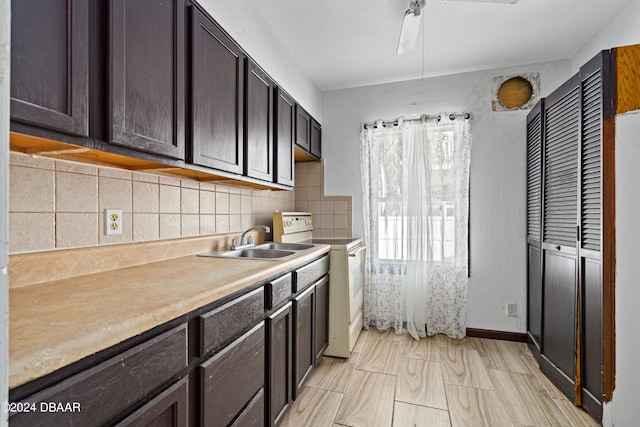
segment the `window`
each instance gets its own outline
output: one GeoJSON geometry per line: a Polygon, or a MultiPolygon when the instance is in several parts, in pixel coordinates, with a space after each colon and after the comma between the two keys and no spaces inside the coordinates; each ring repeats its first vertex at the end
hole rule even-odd
{"type": "MultiPolygon", "coordinates": [[[[403,184],[406,173],[404,165],[403,140],[410,137],[410,128],[374,134],[374,143],[385,161],[379,163],[379,169],[377,175],[377,196],[374,209],[377,214],[376,220],[377,247],[374,252],[379,260],[401,260],[409,256],[408,246],[411,239],[405,234],[410,230],[415,230],[418,226],[416,217],[409,215],[403,205],[403,197],[421,197],[416,194],[406,196],[403,192],[403,184]]],[[[429,228],[430,239],[423,241],[423,251],[432,254],[432,261],[443,261],[452,260],[455,256],[456,228],[455,224],[456,200],[456,189],[451,176],[454,172],[454,130],[448,126],[426,134],[428,141],[428,163],[430,171],[430,192],[421,196],[427,198],[428,214],[426,224],[429,228]]]]}

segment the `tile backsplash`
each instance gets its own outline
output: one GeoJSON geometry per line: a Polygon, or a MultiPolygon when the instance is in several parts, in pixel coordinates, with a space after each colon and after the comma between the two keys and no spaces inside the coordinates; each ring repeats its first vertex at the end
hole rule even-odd
{"type": "Polygon", "coordinates": [[[294,191],[253,190],[112,168],[32,156],[10,152],[9,253],[93,246],[116,243],[132,242],[237,232],[258,224],[271,224],[273,210],[293,210],[295,206],[294,191]],[[119,235],[104,235],[103,212],[107,208],[120,209],[123,213],[123,233],[119,235]]]}
{"type": "Polygon", "coordinates": [[[9,253],[96,246],[108,244],[146,241],[237,232],[259,224],[272,224],[272,211],[277,210],[287,211],[298,210],[309,211],[314,214],[317,237],[349,237],[351,233],[351,197],[325,197],[323,185],[324,177],[322,162],[296,163],[296,183],[294,191],[252,190],[198,181],[32,156],[16,152],[10,152],[9,253]],[[103,213],[106,208],[123,210],[123,233],[119,235],[105,235],[103,213]]]}
{"type": "Polygon", "coordinates": [[[295,170],[295,211],[312,212],[314,220],[314,236],[327,238],[352,237],[352,196],[324,196],[324,161],[321,162],[306,162],[296,163],[295,170]]]}

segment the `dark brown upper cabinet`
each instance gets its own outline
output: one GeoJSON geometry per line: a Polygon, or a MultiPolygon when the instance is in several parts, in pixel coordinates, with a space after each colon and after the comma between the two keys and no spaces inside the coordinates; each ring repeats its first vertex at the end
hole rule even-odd
{"type": "Polygon", "coordinates": [[[53,157],[68,158],[67,146],[51,144],[50,140],[88,148],[75,158],[79,161],[98,161],[118,167],[141,169],[174,169],[177,174],[210,179],[224,178],[246,183],[254,188],[269,187],[286,190],[294,186],[294,164],[296,160],[308,161],[321,159],[321,126],[271,79],[215,21],[204,8],[191,0],[164,1],[160,0],[98,0],[91,2],[76,0],[12,0],[11,98],[10,113],[12,132],[42,138],[37,142],[11,137],[11,149],[18,151],[34,148],[53,157]]]}
{"type": "Polygon", "coordinates": [[[312,119],[311,127],[310,146],[310,153],[318,158],[321,158],[322,153],[321,140],[321,126],[316,120],[312,119]]]}
{"type": "Polygon", "coordinates": [[[303,161],[316,160],[320,159],[322,155],[321,146],[321,125],[314,119],[300,106],[296,105],[296,134],[295,144],[298,149],[294,159],[303,161]]]}
{"type": "Polygon", "coordinates": [[[310,139],[311,137],[311,118],[309,114],[297,104],[296,109],[296,138],[295,142],[297,146],[308,152],[310,151],[311,143],[310,139]]]}
{"type": "Polygon", "coordinates": [[[248,59],[246,68],[245,127],[245,175],[250,177],[272,182],[274,174],[273,147],[273,101],[274,83],[254,62],[248,59]]]}
{"type": "Polygon", "coordinates": [[[191,57],[192,74],[191,85],[191,131],[192,163],[198,165],[238,174],[243,174],[243,134],[244,66],[245,56],[240,47],[227,36],[207,17],[193,6],[192,10],[191,57]]]}
{"type": "Polygon", "coordinates": [[[12,22],[11,41],[11,54],[10,115],[12,120],[66,133],[82,136],[88,136],[88,108],[89,34],[88,30],[89,10],[88,2],[81,0],[12,0],[11,5],[12,22]]]}
{"type": "Polygon", "coordinates": [[[277,93],[275,105],[276,126],[275,127],[276,134],[275,139],[276,154],[275,155],[275,182],[279,184],[294,186],[294,149],[296,106],[295,101],[291,98],[281,89],[277,89],[277,93]]]}
{"type": "Polygon", "coordinates": [[[178,159],[184,159],[185,136],[185,63],[184,59],[185,1],[140,0],[134,1],[110,0],[109,30],[110,106],[109,110],[110,142],[140,151],[158,154],[178,159]]]}

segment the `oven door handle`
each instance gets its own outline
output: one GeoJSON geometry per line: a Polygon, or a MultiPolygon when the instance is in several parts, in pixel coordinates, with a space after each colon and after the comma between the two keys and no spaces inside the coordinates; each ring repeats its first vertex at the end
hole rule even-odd
{"type": "Polygon", "coordinates": [[[357,247],[357,249],[351,252],[349,252],[348,256],[351,257],[357,257],[360,252],[366,250],[366,246],[364,245],[360,245],[362,246],[357,247]]]}

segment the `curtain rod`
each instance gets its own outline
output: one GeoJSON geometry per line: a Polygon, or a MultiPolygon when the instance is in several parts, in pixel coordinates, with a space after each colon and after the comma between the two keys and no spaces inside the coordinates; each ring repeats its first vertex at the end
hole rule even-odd
{"type": "MultiPolygon", "coordinates": [[[[409,119],[403,119],[404,122],[422,121],[424,119],[435,119],[438,121],[440,121],[442,117],[441,113],[436,115],[423,115],[419,118],[409,119]]],[[[467,112],[463,113],[452,113],[448,116],[450,120],[454,120],[459,117],[465,118],[463,119],[467,120],[471,118],[471,114],[467,112]]],[[[396,119],[392,121],[383,121],[382,124],[385,127],[390,126],[388,125],[397,126],[400,120],[396,119]]],[[[363,125],[365,129],[370,127],[377,128],[378,120],[373,122],[368,122],[363,125]]]]}

